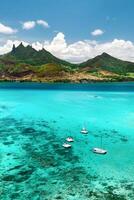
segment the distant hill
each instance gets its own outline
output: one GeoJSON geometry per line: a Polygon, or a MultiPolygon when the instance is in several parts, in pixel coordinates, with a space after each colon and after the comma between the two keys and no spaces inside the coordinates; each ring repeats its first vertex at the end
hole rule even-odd
{"type": "Polygon", "coordinates": [[[80,68],[85,68],[86,71],[94,71],[105,70],[119,74],[124,74],[130,72],[134,72],[134,63],[120,60],[120,59],[115,58],[106,53],[104,53],[100,55],[95,57],[95,58],[87,60],[89,61],[84,62],[79,65],[80,68]]]}

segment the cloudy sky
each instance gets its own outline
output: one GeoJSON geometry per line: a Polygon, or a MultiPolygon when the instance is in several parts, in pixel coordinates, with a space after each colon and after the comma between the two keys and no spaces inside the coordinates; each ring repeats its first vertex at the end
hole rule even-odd
{"type": "Polygon", "coordinates": [[[35,49],[39,50],[45,48],[56,56],[71,62],[81,62],[100,54],[104,52],[121,59],[130,61],[134,61],[134,14],[133,10],[134,4],[133,0],[0,0],[0,55],[9,52],[12,48],[12,44],[18,45],[22,41],[24,45],[31,44],[35,49]]]}

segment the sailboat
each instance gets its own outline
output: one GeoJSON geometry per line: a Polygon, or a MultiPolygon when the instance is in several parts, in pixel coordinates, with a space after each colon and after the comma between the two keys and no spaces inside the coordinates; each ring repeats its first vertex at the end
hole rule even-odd
{"type": "Polygon", "coordinates": [[[67,137],[66,140],[68,142],[74,142],[74,139],[71,137],[67,137]]]}
{"type": "Polygon", "coordinates": [[[88,134],[88,131],[85,127],[85,125],[81,130],[80,132],[83,134],[88,134]]]}
{"type": "Polygon", "coordinates": [[[102,148],[102,135],[101,138],[101,148],[96,147],[98,148],[94,148],[92,149],[93,153],[100,154],[107,154],[107,150],[103,149],[102,148]]]}
{"type": "Polygon", "coordinates": [[[84,127],[81,129],[81,133],[84,134],[88,134],[88,130],[84,127]]]}
{"type": "Polygon", "coordinates": [[[71,145],[67,143],[64,143],[62,146],[65,148],[71,148],[71,145]]]}

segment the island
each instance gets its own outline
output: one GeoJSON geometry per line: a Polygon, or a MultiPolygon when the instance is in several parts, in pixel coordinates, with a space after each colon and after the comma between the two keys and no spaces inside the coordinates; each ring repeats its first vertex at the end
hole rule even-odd
{"type": "Polygon", "coordinates": [[[63,82],[78,83],[99,82],[130,81],[134,81],[134,63],[117,59],[106,53],[99,55],[94,58],[90,59],[85,62],[78,64],[71,63],[60,59],[56,57],[49,52],[44,49],[38,51],[33,48],[29,45],[25,47],[22,43],[16,48],[14,44],[11,52],[0,56],[0,81],[16,81],[21,82],[25,81],[36,82],[63,82]]]}

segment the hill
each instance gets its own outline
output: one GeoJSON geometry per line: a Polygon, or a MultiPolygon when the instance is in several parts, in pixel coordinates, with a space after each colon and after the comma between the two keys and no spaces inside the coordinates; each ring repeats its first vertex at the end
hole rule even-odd
{"type": "Polygon", "coordinates": [[[24,63],[29,64],[34,66],[41,65],[49,63],[60,64],[67,66],[72,66],[74,65],[66,61],[60,59],[54,56],[49,52],[44,49],[37,51],[29,45],[25,47],[24,47],[22,43],[17,47],[16,47],[13,45],[12,51],[7,54],[6,54],[3,56],[2,57],[3,60],[15,61],[17,63],[24,63]]]}
{"type": "Polygon", "coordinates": [[[87,60],[89,61],[84,62],[79,65],[80,68],[85,68],[86,71],[92,71],[96,72],[101,70],[105,70],[111,72],[124,75],[124,74],[129,73],[133,73],[134,71],[134,63],[120,60],[120,59],[115,58],[106,53],[104,53],[100,55],[95,57],[95,58],[87,60]]]}

